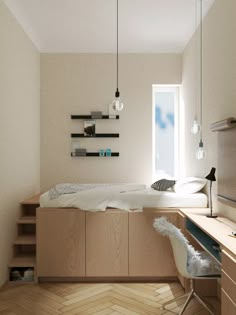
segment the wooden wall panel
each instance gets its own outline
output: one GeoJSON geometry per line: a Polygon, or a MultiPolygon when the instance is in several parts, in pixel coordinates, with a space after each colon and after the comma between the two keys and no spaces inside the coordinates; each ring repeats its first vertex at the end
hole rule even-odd
{"type": "Polygon", "coordinates": [[[226,293],[231,299],[236,305],[236,284],[223,270],[222,272],[222,287],[226,293]]]}
{"type": "Polygon", "coordinates": [[[177,277],[177,271],[176,269],[171,246],[169,239],[160,235],[153,227],[153,219],[163,215],[169,219],[173,224],[177,225],[177,213],[169,213],[163,212],[163,213],[152,211],[154,212],[133,213],[129,213],[129,276],[173,277],[177,277]]]}
{"type": "Polygon", "coordinates": [[[109,210],[111,211],[92,213],[90,212],[86,213],[86,276],[114,277],[123,276],[128,276],[128,213],[123,211],[109,210]]]}
{"type": "Polygon", "coordinates": [[[234,258],[230,255],[224,250],[222,252],[221,258],[222,256],[222,268],[229,277],[236,283],[236,259],[234,258]]]}
{"type": "Polygon", "coordinates": [[[230,298],[225,292],[222,288],[221,293],[221,304],[222,302],[221,309],[221,315],[231,315],[236,314],[236,306],[230,298]]]}
{"type": "Polygon", "coordinates": [[[74,277],[85,276],[85,212],[75,209],[71,209],[39,208],[37,211],[37,267],[38,277],[68,277],[72,276],[74,277]]]}

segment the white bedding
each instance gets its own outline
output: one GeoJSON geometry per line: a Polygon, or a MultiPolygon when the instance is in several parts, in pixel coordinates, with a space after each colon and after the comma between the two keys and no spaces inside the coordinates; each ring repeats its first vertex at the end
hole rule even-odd
{"type": "Polygon", "coordinates": [[[65,208],[79,208],[83,210],[94,211],[104,211],[108,208],[116,208],[128,211],[131,210],[141,210],[147,207],[170,207],[174,208],[187,207],[207,207],[207,196],[202,193],[187,194],[187,195],[180,194],[170,191],[157,191],[151,188],[141,189],[142,190],[135,191],[131,191],[120,193],[116,191],[94,190],[96,191],[80,191],[76,193],[59,195],[56,199],[50,199],[48,192],[44,193],[40,198],[40,207],[65,208]]]}

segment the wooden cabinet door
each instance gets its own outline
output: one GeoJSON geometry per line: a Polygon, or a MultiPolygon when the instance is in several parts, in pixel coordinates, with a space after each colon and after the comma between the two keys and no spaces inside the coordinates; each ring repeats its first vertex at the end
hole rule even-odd
{"type": "Polygon", "coordinates": [[[85,213],[77,209],[67,209],[39,208],[37,211],[37,271],[38,277],[78,277],[85,276],[85,213]]]}
{"type": "Polygon", "coordinates": [[[105,212],[86,213],[86,276],[90,276],[97,277],[95,276],[105,277],[128,276],[128,213],[117,210],[109,210],[105,212]]]}
{"type": "Polygon", "coordinates": [[[222,256],[221,254],[222,260],[222,268],[229,277],[236,283],[236,259],[229,254],[226,250],[223,249],[222,252],[222,256]]]}
{"type": "Polygon", "coordinates": [[[221,315],[231,315],[236,314],[236,305],[231,299],[225,292],[222,288],[221,290],[221,315]]]}
{"type": "Polygon", "coordinates": [[[163,215],[169,219],[172,223],[177,224],[177,213],[144,212],[142,213],[129,213],[129,276],[158,277],[177,277],[177,273],[170,243],[168,237],[164,237],[157,232],[153,227],[153,223],[154,219],[163,215]]]}

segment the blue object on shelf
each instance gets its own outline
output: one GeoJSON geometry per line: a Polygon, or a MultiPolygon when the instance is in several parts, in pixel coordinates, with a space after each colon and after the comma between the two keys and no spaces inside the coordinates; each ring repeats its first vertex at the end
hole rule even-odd
{"type": "Polygon", "coordinates": [[[99,156],[105,156],[105,151],[102,149],[100,149],[99,152],[99,156]]]}
{"type": "Polygon", "coordinates": [[[111,156],[111,149],[106,149],[106,156],[111,156]]]}

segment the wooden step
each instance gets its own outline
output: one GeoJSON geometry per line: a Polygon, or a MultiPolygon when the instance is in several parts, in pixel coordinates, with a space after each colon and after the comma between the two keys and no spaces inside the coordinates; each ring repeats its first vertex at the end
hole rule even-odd
{"type": "Polygon", "coordinates": [[[36,244],[36,236],[34,235],[19,235],[14,242],[15,245],[27,245],[36,244]]]}
{"type": "Polygon", "coordinates": [[[36,195],[31,197],[31,198],[24,200],[21,202],[21,205],[39,205],[39,200],[41,193],[40,193],[36,195]]]}
{"type": "Polygon", "coordinates": [[[20,218],[17,222],[19,224],[36,224],[36,217],[34,216],[24,216],[20,218]]]}
{"type": "Polygon", "coordinates": [[[15,267],[35,267],[36,261],[36,257],[33,255],[19,255],[17,256],[12,258],[12,259],[9,265],[10,268],[15,267]]]}

